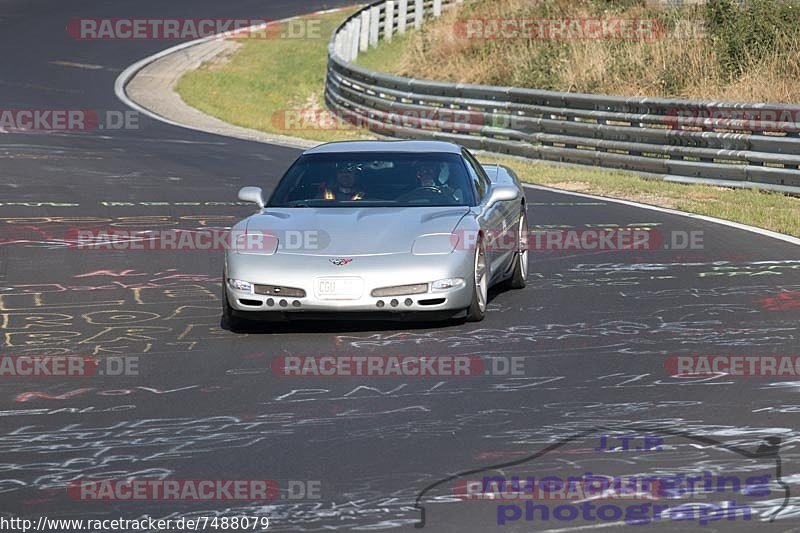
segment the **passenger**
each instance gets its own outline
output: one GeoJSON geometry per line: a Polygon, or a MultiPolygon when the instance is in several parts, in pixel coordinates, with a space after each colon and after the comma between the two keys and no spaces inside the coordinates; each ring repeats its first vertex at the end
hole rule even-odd
{"type": "Polygon", "coordinates": [[[326,200],[361,200],[364,196],[364,192],[359,177],[362,167],[354,163],[348,162],[336,163],[336,177],[334,185],[324,184],[322,191],[322,198],[326,200]]]}

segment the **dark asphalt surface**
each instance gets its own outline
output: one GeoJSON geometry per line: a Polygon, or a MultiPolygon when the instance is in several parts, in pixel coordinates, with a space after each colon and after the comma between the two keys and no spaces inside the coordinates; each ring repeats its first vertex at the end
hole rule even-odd
{"type": "MultiPolygon", "coordinates": [[[[16,242],[0,244],[0,355],[64,353],[99,357],[138,356],[140,375],[69,378],[5,378],[0,385],[0,508],[3,517],[93,518],[270,517],[270,531],[413,529],[425,507],[427,531],[506,531],[602,529],[788,531],[798,528],[799,459],[797,445],[800,380],[796,377],[672,378],[664,367],[668,355],[800,355],[800,255],[795,245],[710,223],[565,194],[528,190],[530,225],[539,228],[644,227],[661,233],[703,231],[703,250],[540,252],[534,254],[526,290],[494,293],[487,319],[479,324],[416,325],[334,322],[301,324],[238,335],[220,329],[221,252],[89,251],[72,249],[53,237],[69,227],[188,228],[228,226],[252,211],[236,201],[237,188],[251,183],[270,189],[299,151],[193,132],[140,117],[139,130],[0,134],[0,234],[16,242]],[[701,526],[695,518],[626,527],[614,513],[631,502],[610,501],[604,518],[573,517],[567,509],[547,520],[526,514],[525,502],[454,501],[455,485],[487,475],[531,477],[580,475],[585,472],[611,475],[703,473],[740,479],[763,474],[772,482],[770,494],[717,493],[708,502],[731,500],[751,508],[751,519],[720,520],[701,526]],[[275,356],[297,354],[472,355],[483,358],[524,357],[524,375],[457,378],[290,378],[273,375],[269,364],[275,356]],[[275,501],[84,501],[70,497],[65,486],[82,479],[272,479],[282,489],[275,501]],[[662,450],[596,451],[601,435],[656,435],[665,441],[662,450]],[[286,488],[300,481],[318,483],[319,494],[295,499],[286,488]]],[[[113,94],[113,80],[127,65],[174,43],[162,41],[75,41],[65,33],[66,22],[75,17],[280,17],[346,4],[341,2],[241,0],[160,2],[0,0],[0,106],[5,109],[63,109],[126,110],[113,94]]]]}

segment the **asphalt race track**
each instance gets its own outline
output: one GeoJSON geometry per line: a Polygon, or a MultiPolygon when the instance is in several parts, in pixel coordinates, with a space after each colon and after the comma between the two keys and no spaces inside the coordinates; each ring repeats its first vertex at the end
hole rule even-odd
{"type": "MultiPolygon", "coordinates": [[[[539,251],[534,254],[526,290],[494,293],[485,322],[428,327],[403,323],[302,323],[235,334],[220,328],[221,252],[77,250],[58,237],[68,228],[225,228],[253,211],[235,198],[240,186],[257,184],[269,190],[299,151],[174,128],[141,115],[138,130],[0,133],[0,355],[75,354],[100,359],[138,357],[138,375],[50,378],[4,378],[0,388],[0,509],[3,517],[87,519],[213,517],[270,517],[269,531],[415,529],[424,514],[426,531],[569,531],[586,528],[692,531],[793,531],[800,526],[800,457],[797,446],[800,379],[796,376],[744,377],[673,377],[664,363],[670,355],[800,356],[800,254],[796,245],[742,230],[669,214],[561,193],[527,189],[531,228],[642,228],[667,236],[701,232],[702,248],[629,251],[539,251]],[[456,501],[458,483],[486,476],[557,476],[564,472],[628,475],[645,472],[738,477],[767,475],[769,493],[713,494],[706,502],[732,501],[749,507],[751,520],[720,518],[702,525],[695,519],[626,526],[611,506],[604,518],[527,516],[526,502],[456,501]],[[524,372],[463,377],[282,377],[271,371],[273,358],[283,355],[449,355],[480,356],[487,369],[521,357],[524,372]],[[87,480],[130,478],[158,480],[275,480],[281,491],[270,501],[95,501],[74,497],[67,485],[87,480]],[[627,450],[597,451],[603,435],[634,435],[637,446],[627,450]],[[647,434],[664,443],[656,450],[640,444],[647,434]]],[[[276,0],[106,1],[0,0],[0,105],[7,109],[82,109],[126,111],[112,90],[116,76],[131,63],[175,43],[167,41],[77,41],[64,31],[68,20],[78,17],[284,17],[347,3],[276,0]]]]}

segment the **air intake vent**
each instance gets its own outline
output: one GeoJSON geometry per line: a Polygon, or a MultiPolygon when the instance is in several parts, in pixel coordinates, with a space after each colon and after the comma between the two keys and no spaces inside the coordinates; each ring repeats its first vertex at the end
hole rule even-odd
{"type": "Polygon", "coordinates": [[[254,285],[254,290],[255,294],[264,295],[286,297],[302,298],[306,296],[305,290],[296,288],[270,285],[254,285]]]}

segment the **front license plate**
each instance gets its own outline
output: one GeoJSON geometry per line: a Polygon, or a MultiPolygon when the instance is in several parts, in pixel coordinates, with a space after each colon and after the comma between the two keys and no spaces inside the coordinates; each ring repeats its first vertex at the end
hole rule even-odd
{"type": "Polygon", "coordinates": [[[317,297],[321,299],[327,299],[350,300],[359,299],[363,292],[363,280],[360,278],[353,278],[337,277],[335,278],[321,278],[316,281],[316,289],[317,297]]]}

